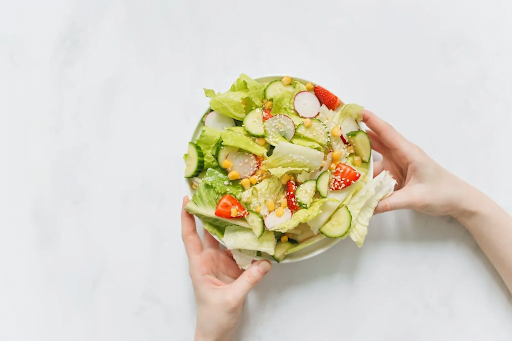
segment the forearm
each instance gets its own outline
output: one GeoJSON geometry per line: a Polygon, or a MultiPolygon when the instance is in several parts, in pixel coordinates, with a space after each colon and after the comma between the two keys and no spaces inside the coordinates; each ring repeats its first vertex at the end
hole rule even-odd
{"type": "Polygon", "coordinates": [[[471,186],[467,197],[461,201],[462,213],[455,218],[463,225],[464,225],[473,236],[480,247],[501,276],[510,291],[512,292],[512,217],[504,210],[487,196],[471,186]]]}

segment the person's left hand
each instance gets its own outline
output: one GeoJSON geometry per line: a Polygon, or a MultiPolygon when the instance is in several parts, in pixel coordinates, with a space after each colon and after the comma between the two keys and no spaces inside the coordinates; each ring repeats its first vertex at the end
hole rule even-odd
{"type": "MultiPolygon", "coordinates": [[[[245,271],[239,269],[228,250],[221,250],[218,241],[205,231],[202,243],[197,231],[194,217],[182,209],[182,237],[189,261],[189,271],[193,284],[197,308],[196,332],[195,340],[231,340],[234,332],[239,323],[244,302],[248,294],[270,269],[272,265],[267,261],[259,261],[254,263],[245,271]]],[[[189,199],[185,197],[183,201],[183,208],[188,203],[189,199]]]]}

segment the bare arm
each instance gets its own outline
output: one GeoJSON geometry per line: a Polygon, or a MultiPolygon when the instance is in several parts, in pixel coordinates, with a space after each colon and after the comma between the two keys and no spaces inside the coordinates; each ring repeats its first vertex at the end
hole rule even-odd
{"type": "Polygon", "coordinates": [[[503,279],[508,288],[512,293],[512,217],[487,196],[449,172],[438,164],[417,146],[406,139],[391,126],[372,113],[365,110],[363,116],[364,121],[370,129],[367,131],[372,143],[372,148],[383,155],[383,160],[374,164],[375,175],[379,174],[383,169],[390,171],[398,183],[394,194],[380,202],[376,209],[376,213],[400,209],[412,209],[435,216],[449,215],[455,218],[470,231],[476,241],[503,279]]]}

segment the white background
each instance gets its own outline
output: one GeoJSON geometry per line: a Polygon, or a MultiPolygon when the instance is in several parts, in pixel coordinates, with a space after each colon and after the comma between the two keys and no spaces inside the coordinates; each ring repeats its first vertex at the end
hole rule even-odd
{"type": "MultiPolygon", "coordinates": [[[[182,177],[185,145],[208,103],[201,90],[203,86],[224,92],[242,71],[252,77],[276,73],[306,77],[337,93],[344,101],[362,104],[388,121],[450,170],[481,189],[512,213],[510,162],[512,139],[512,8],[509,1],[348,1],[193,1],[155,0],[1,1],[0,6],[0,340],[191,340],[194,328],[195,308],[180,231],[179,214],[182,196],[188,192],[182,177]]],[[[410,212],[395,212],[373,218],[365,246],[360,250],[348,239],[315,259],[275,267],[249,297],[237,338],[245,340],[512,340],[512,299],[498,275],[464,228],[449,218],[433,218],[410,212]]]]}

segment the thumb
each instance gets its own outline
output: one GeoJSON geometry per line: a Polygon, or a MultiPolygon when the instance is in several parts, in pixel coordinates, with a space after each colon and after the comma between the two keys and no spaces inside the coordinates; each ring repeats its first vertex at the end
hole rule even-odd
{"type": "Polygon", "coordinates": [[[374,214],[377,214],[391,211],[396,210],[407,208],[411,205],[411,198],[406,191],[402,189],[392,194],[388,197],[380,201],[375,210],[374,214]]]}
{"type": "Polygon", "coordinates": [[[238,295],[245,298],[248,294],[259,282],[264,276],[271,268],[270,262],[263,260],[251,264],[249,268],[243,272],[237,280],[232,284],[235,292],[238,295]]]}

